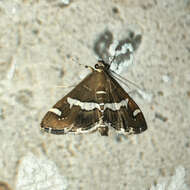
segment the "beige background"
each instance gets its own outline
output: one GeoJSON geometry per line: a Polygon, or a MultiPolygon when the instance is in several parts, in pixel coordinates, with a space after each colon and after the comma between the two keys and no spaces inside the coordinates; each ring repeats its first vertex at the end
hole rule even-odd
{"type": "Polygon", "coordinates": [[[135,190],[147,189],[161,177],[172,175],[178,165],[186,167],[186,183],[190,185],[190,62],[190,0],[144,0],[73,0],[66,7],[62,1],[54,0],[0,0],[0,6],[0,180],[9,183],[14,189],[17,179],[17,174],[20,162],[25,155],[30,152],[39,157],[45,156],[56,164],[60,172],[68,181],[68,189],[82,189],[86,190],[107,189],[135,190]],[[130,30],[142,35],[142,41],[138,49],[135,53],[135,62],[123,76],[141,86],[143,93],[133,93],[133,98],[144,112],[149,129],[141,135],[117,138],[116,136],[102,137],[97,134],[76,136],[69,135],[59,136],[40,133],[39,123],[44,115],[51,106],[72,88],[55,88],[59,85],[68,86],[77,84],[87,73],[85,68],[78,66],[78,63],[87,64],[93,66],[96,62],[96,57],[93,48],[94,43],[100,33],[106,30],[111,31],[115,39],[120,39],[130,30]],[[113,12],[114,7],[118,8],[118,13],[113,12]]]}

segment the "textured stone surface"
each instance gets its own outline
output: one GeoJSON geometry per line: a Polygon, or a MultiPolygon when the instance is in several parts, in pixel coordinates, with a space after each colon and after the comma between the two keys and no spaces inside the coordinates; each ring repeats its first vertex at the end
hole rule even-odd
{"type": "Polygon", "coordinates": [[[0,0],[0,7],[0,148],[0,180],[7,181],[13,188],[16,182],[18,169],[24,156],[29,152],[45,156],[59,168],[59,173],[68,179],[69,189],[82,189],[86,190],[109,189],[134,190],[143,188],[148,189],[161,176],[173,174],[178,165],[184,166],[186,170],[186,182],[190,186],[190,145],[189,141],[190,137],[190,88],[190,14],[190,4],[188,0],[162,0],[158,1],[148,0],[143,1],[139,0],[104,0],[85,0],[70,1],[68,5],[58,0],[0,0]],[[130,30],[136,34],[140,34],[142,39],[134,55],[134,64],[122,76],[136,83],[142,88],[142,92],[133,93],[132,96],[142,110],[148,123],[148,130],[139,136],[121,137],[101,137],[96,134],[79,136],[57,136],[39,133],[39,124],[46,111],[58,100],[72,88],[59,88],[55,86],[74,86],[89,72],[77,63],[86,64],[93,66],[96,62],[96,55],[93,49],[94,45],[100,34],[106,30],[110,31],[115,39],[121,40],[126,38],[130,30]]]}
{"type": "Polygon", "coordinates": [[[60,175],[57,166],[51,161],[50,161],[45,157],[39,158],[32,154],[33,153],[28,153],[22,160],[19,167],[16,184],[16,190],[40,190],[44,189],[53,190],[65,190],[67,186],[67,183],[64,177],[60,175]]]}

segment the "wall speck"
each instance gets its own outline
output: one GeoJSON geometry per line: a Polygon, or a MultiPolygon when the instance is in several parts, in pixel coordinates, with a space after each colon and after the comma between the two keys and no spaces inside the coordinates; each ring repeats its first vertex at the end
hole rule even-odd
{"type": "Polygon", "coordinates": [[[7,183],[3,182],[0,181],[0,190],[11,190],[11,189],[7,183]]]}

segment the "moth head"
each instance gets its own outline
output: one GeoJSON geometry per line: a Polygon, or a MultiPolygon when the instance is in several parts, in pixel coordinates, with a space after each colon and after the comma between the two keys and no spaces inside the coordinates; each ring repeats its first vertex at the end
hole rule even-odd
{"type": "Polygon", "coordinates": [[[109,70],[110,65],[106,63],[102,60],[98,60],[97,64],[95,64],[95,68],[96,70],[101,72],[101,71],[105,70],[109,70]]]}

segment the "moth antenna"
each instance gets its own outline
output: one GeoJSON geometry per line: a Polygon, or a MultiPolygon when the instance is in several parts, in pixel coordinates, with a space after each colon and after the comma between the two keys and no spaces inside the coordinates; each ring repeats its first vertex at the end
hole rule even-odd
{"type": "Polygon", "coordinates": [[[115,72],[116,71],[110,70],[114,74],[113,77],[116,77],[119,80],[124,83],[124,84],[127,85],[129,89],[129,86],[124,81],[126,81],[136,87],[137,89],[142,90],[143,89],[133,82],[125,78],[115,72]],[[115,74],[116,76],[114,76],[115,74]],[[123,81],[123,80],[125,80],[123,81]],[[117,77],[116,77],[117,76],[117,77]],[[122,79],[122,80],[121,80],[122,79]]]}
{"type": "Polygon", "coordinates": [[[57,88],[69,88],[77,86],[75,85],[65,86],[63,85],[58,85],[54,87],[57,88]]]}
{"type": "Polygon", "coordinates": [[[113,55],[112,59],[109,64],[110,64],[111,67],[111,63],[112,64],[116,57],[116,52],[115,50],[114,57],[113,55]]]}
{"type": "Polygon", "coordinates": [[[83,67],[88,68],[92,71],[94,71],[94,68],[90,66],[84,64],[78,63],[76,59],[72,58],[73,61],[77,63],[81,66],[85,66],[83,67]]]}
{"type": "Polygon", "coordinates": [[[94,71],[94,68],[90,66],[79,63],[80,66],[84,66],[86,68],[91,69],[89,70],[94,71]]]}
{"type": "Polygon", "coordinates": [[[94,68],[90,66],[86,65],[85,64],[85,68],[87,68],[91,70],[92,71],[94,71],[94,68]]]}
{"type": "MultiPolygon", "coordinates": [[[[110,73],[111,74],[113,78],[117,79],[119,81],[124,84],[130,89],[129,85],[123,80],[120,80],[122,79],[110,73]]],[[[111,70],[111,72],[112,72],[112,71],[111,70]]],[[[120,76],[120,75],[119,74],[119,76],[120,76]]]]}

